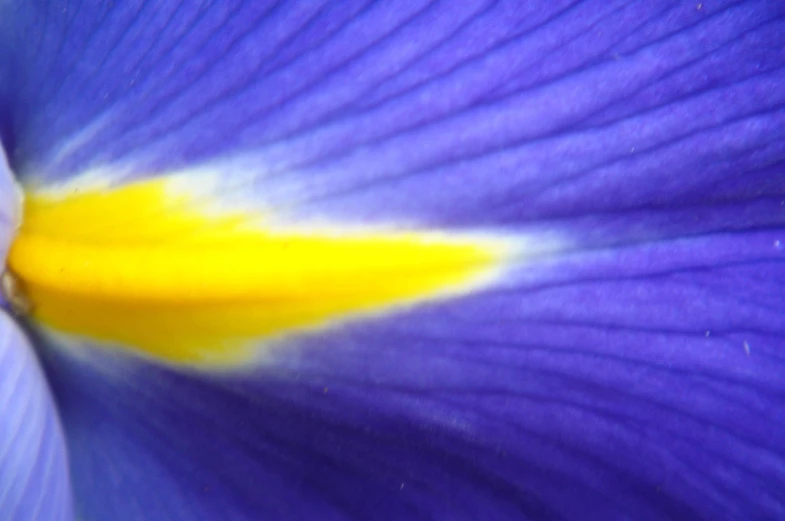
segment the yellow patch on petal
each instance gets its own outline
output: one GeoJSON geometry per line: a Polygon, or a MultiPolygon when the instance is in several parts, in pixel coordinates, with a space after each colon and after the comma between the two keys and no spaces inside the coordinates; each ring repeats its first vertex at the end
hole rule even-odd
{"type": "Polygon", "coordinates": [[[493,275],[506,253],[501,242],[429,232],[405,232],[309,231],[265,226],[263,215],[245,210],[216,210],[215,201],[190,193],[171,179],[162,178],[108,189],[74,190],[54,195],[27,193],[22,226],[9,254],[8,266],[18,280],[30,305],[32,318],[52,329],[138,350],[150,356],[170,362],[227,366],[243,363],[258,354],[261,339],[312,328],[438,296],[465,292],[493,275]]]}

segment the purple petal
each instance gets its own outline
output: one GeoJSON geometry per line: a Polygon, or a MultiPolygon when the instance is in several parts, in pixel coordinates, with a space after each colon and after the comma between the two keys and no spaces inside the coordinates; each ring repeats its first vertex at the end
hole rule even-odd
{"type": "Polygon", "coordinates": [[[290,339],[268,365],[247,374],[207,376],[180,372],[92,353],[78,361],[64,354],[51,360],[76,462],[76,489],[89,512],[123,520],[129,502],[167,519],[170,512],[188,512],[188,518],[205,519],[229,509],[238,520],[268,516],[296,519],[550,519],[774,519],[785,515],[785,425],[783,394],[783,250],[774,248],[775,232],[733,234],[586,254],[553,263],[505,288],[342,328],[331,333],[290,339]],[[113,459],[111,480],[103,462],[113,459]]]}
{"type": "Polygon", "coordinates": [[[785,516],[785,386],[783,381],[785,249],[785,89],[785,7],[779,2],[408,2],[241,3],[228,6],[142,2],[84,5],[14,5],[18,88],[10,95],[12,162],[30,181],[54,181],[102,167],[124,179],[207,165],[225,174],[228,192],[250,188],[262,205],[291,220],[429,226],[564,238],[565,248],[481,293],[286,341],[269,364],[246,373],[208,376],[90,352],[80,358],[57,348],[47,354],[73,452],[75,489],[86,515],[121,520],[147,515],[157,519],[276,518],[311,519],[775,519],[785,516]]]}
{"type": "Polygon", "coordinates": [[[43,520],[64,521],[73,519],[70,486],[64,441],[59,422],[44,376],[30,345],[22,332],[4,312],[0,311],[0,512],[4,520],[15,521],[43,520]]]}

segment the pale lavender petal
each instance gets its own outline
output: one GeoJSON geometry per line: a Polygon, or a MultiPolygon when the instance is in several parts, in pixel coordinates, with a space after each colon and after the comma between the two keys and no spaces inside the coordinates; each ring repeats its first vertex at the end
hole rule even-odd
{"type": "Polygon", "coordinates": [[[0,311],[0,514],[4,520],[13,521],[45,520],[58,521],[68,521],[73,519],[71,492],[65,445],[58,417],[43,373],[29,343],[23,333],[5,312],[0,311]]]}

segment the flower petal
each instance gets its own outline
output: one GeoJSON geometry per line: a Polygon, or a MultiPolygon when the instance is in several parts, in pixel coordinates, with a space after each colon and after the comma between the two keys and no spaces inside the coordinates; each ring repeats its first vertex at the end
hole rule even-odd
{"type": "MultiPolygon", "coordinates": [[[[0,148],[0,265],[4,265],[11,242],[18,226],[21,215],[21,192],[14,180],[9,168],[4,151],[0,148]]],[[[2,121],[2,117],[0,117],[0,125],[2,121]]]]}
{"type": "Polygon", "coordinates": [[[72,519],[71,491],[64,442],[57,414],[41,369],[29,343],[22,332],[4,312],[0,311],[0,510],[3,518],[12,521],[26,521],[36,519],[67,521],[72,519]]]}
{"type": "Polygon", "coordinates": [[[254,188],[261,204],[297,219],[354,219],[471,226],[494,226],[658,204],[666,199],[688,206],[726,196],[735,189],[725,176],[742,168],[775,185],[781,141],[775,138],[782,124],[783,7],[776,2],[604,2],[601,9],[584,2],[530,2],[522,9],[517,3],[463,2],[458,6],[409,1],[377,3],[256,3],[228,8],[170,4],[163,8],[137,1],[91,9],[86,6],[13,4],[19,15],[6,17],[21,38],[46,28],[36,45],[17,45],[14,166],[31,183],[98,171],[112,178],[149,175],[207,166],[229,180],[223,190],[254,188]]]}
{"type": "Polygon", "coordinates": [[[295,519],[530,519],[764,519],[785,516],[785,467],[783,381],[785,252],[773,245],[780,232],[733,234],[601,252],[553,263],[505,288],[402,313],[284,342],[269,363],[248,373],[202,374],[168,369],[77,346],[53,350],[51,363],[76,462],[75,486],[86,511],[97,518],[130,519],[142,512],[160,519],[210,519],[226,511],[225,518],[244,520],[268,516],[295,519]]]}
{"type": "Polygon", "coordinates": [[[778,2],[560,2],[406,2],[238,3],[228,7],[123,2],[112,8],[14,4],[18,35],[41,34],[34,46],[17,45],[19,90],[14,92],[13,161],[30,185],[91,176],[114,182],[170,173],[216,174],[226,199],[240,191],[284,222],[494,231],[542,240],[557,236],[563,248],[480,292],[342,325],[320,333],[287,337],[266,364],[243,373],[206,374],[158,365],[51,339],[47,356],[68,431],[79,503],[88,516],[177,518],[468,519],[573,518],[577,519],[778,518],[785,515],[782,379],[785,192],[783,121],[784,7],[778,2]]]}

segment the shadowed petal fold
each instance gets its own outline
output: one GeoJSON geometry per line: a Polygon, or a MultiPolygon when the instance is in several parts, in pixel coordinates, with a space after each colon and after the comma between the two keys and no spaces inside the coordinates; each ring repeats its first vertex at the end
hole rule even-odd
{"type": "Polygon", "coordinates": [[[240,2],[217,4],[126,2],[114,4],[21,3],[3,8],[13,14],[19,88],[11,94],[12,163],[30,187],[84,179],[114,184],[175,174],[218,179],[209,197],[230,204],[237,195],[268,213],[270,222],[316,229],[321,225],[488,233],[553,246],[535,258],[513,260],[501,279],[473,291],[275,339],[274,348],[258,365],[213,372],[158,363],[90,342],[45,335],[39,339],[66,426],[79,508],[86,519],[257,519],[261,516],[294,519],[762,519],[785,517],[785,386],[783,382],[785,250],[785,8],[778,2],[400,2],[240,2]]]}

